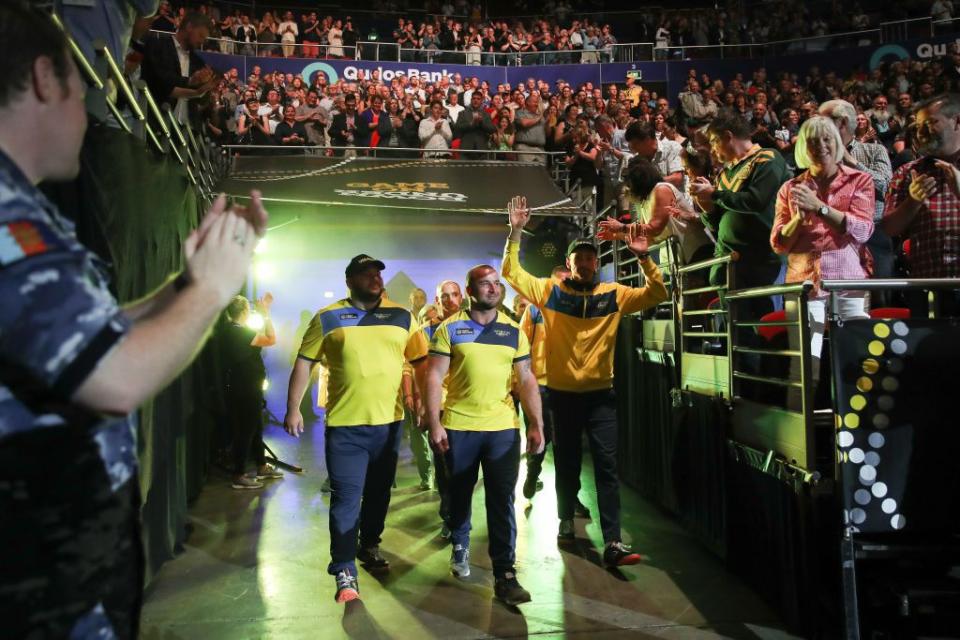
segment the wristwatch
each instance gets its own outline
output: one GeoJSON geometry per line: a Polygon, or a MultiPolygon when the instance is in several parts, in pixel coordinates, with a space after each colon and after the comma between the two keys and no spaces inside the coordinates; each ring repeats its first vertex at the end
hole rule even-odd
{"type": "Polygon", "coordinates": [[[820,216],[821,217],[825,217],[829,212],[829,207],[825,204],[821,206],[816,210],[816,215],[820,216]]]}
{"type": "Polygon", "coordinates": [[[643,261],[649,258],[651,253],[647,252],[641,252],[635,254],[638,260],[639,261],[643,261]]]}

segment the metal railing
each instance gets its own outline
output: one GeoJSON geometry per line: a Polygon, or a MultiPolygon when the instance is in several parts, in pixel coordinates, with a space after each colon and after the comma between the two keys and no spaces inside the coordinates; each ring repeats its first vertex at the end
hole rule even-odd
{"type": "Polygon", "coordinates": [[[838,304],[838,298],[834,292],[847,291],[885,291],[889,290],[908,291],[923,291],[927,293],[923,301],[927,308],[927,317],[934,319],[944,317],[941,307],[941,292],[946,291],[955,291],[960,290],[960,278],[909,278],[905,279],[836,280],[825,280],[821,282],[821,288],[830,293],[829,303],[828,307],[831,319],[838,319],[840,315],[838,304]]]}
{"type": "Polygon", "coordinates": [[[729,355],[728,335],[729,331],[728,310],[719,302],[725,293],[736,285],[733,264],[739,260],[739,254],[734,253],[678,267],[677,271],[680,291],[679,296],[679,340],[680,350],[685,353],[712,355],[729,355]],[[716,285],[710,284],[709,273],[717,266],[722,266],[726,273],[723,284],[716,285]],[[701,298],[706,294],[713,294],[714,298],[705,305],[694,303],[695,297],[701,298]],[[690,286],[689,279],[697,276],[696,286],[690,286]],[[691,340],[698,341],[695,348],[691,340]]]}
{"type": "MultiPolygon", "coordinates": [[[[213,189],[222,169],[221,163],[214,159],[219,155],[211,146],[200,142],[190,127],[181,126],[167,104],[160,108],[143,81],[131,83],[112,56],[105,42],[97,40],[92,43],[97,60],[88,60],[74,39],[66,33],[71,53],[90,86],[86,98],[87,109],[94,117],[141,139],[161,155],[172,154],[183,167],[188,180],[197,187],[201,199],[210,202],[213,197],[213,189]]],[[[53,13],[53,20],[58,27],[65,30],[61,19],[53,13]]]]}

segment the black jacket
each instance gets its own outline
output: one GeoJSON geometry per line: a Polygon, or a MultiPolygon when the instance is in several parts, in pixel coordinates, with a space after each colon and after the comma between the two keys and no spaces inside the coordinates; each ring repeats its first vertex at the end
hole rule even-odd
{"type": "Polygon", "coordinates": [[[357,146],[358,141],[369,140],[370,133],[368,124],[357,111],[354,117],[354,138],[351,142],[346,139],[347,125],[347,120],[346,113],[341,112],[333,116],[329,132],[331,143],[335,146],[357,146]]]}
{"type": "Polygon", "coordinates": [[[146,41],[141,74],[155,100],[159,103],[167,103],[174,107],[177,101],[171,98],[171,94],[174,88],[179,87],[184,88],[188,87],[189,76],[206,66],[203,60],[194,52],[189,53],[190,59],[188,77],[181,76],[180,62],[172,36],[162,35],[150,36],[146,41]]]}

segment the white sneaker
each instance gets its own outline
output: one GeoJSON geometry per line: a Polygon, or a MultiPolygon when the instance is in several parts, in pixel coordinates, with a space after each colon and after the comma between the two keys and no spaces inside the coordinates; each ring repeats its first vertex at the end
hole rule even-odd
{"type": "Polygon", "coordinates": [[[245,475],[234,479],[232,482],[232,488],[240,490],[251,489],[259,489],[264,487],[264,484],[255,478],[245,475]]]}

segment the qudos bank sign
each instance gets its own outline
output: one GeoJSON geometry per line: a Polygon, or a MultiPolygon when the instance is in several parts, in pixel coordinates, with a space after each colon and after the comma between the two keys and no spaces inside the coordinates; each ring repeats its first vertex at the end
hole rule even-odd
{"type": "Polygon", "coordinates": [[[343,80],[352,81],[360,80],[370,77],[374,71],[378,71],[382,81],[390,82],[394,77],[418,77],[427,82],[437,82],[441,77],[452,75],[446,69],[434,70],[423,70],[415,68],[399,69],[385,69],[381,66],[367,69],[352,65],[343,66],[340,73],[333,65],[323,62],[312,62],[304,67],[301,74],[306,82],[312,82],[314,74],[323,73],[331,85],[341,79],[341,72],[343,80]]]}

